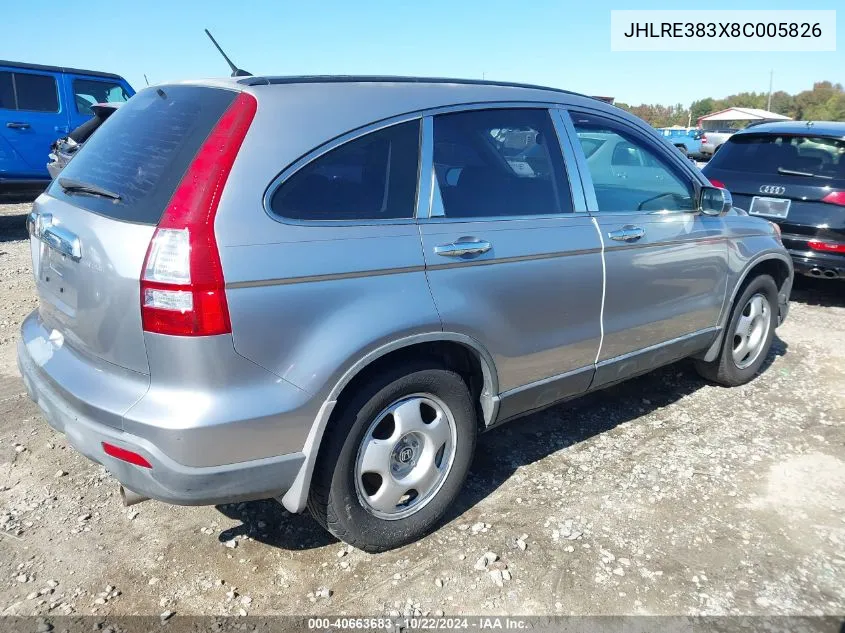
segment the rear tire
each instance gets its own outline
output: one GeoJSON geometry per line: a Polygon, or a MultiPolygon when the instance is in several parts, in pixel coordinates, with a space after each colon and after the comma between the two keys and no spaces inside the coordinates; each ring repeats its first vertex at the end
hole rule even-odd
{"type": "Polygon", "coordinates": [[[696,369],[701,376],[723,386],[739,386],[752,380],[761,368],[770,350],[774,335],[778,317],[778,289],[772,277],[768,275],[760,275],[751,279],[740,293],[733,306],[731,317],[725,330],[718,356],[712,362],[696,361],[696,369]]]}
{"type": "Polygon", "coordinates": [[[433,529],[457,496],[465,481],[475,448],[477,419],[469,391],[461,376],[438,365],[437,361],[421,360],[401,366],[367,380],[342,407],[326,430],[315,469],[307,506],[318,522],[340,540],[368,552],[380,552],[398,547],[418,539],[433,529]]]}

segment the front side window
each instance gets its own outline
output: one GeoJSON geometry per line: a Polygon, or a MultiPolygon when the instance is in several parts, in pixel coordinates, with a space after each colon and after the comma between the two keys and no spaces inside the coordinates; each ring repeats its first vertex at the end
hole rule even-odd
{"type": "Polygon", "coordinates": [[[443,202],[445,216],[459,218],[557,214],[573,212],[572,201],[559,144],[548,111],[541,109],[496,109],[471,111],[435,116],[434,121],[434,167],[443,202]]]}
{"type": "Polygon", "coordinates": [[[98,103],[120,103],[128,100],[129,95],[119,83],[113,81],[80,79],[73,79],[73,85],[74,99],[77,112],[88,115],[94,114],[91,106],[98,103]]]}
{"type": "Polygon", "coordinates": [[[14,84],[18,110],[50,112],[59,112],[57,85],[54,76],[25,73],[14,73],[14,84]]]}
{"type": "Polygon", "coordinates": [[[339,221],[383,220],[412,218],[415,210],[418,173],[420,124],[418,120],[387,127],[352,140],[326,153],[293,174],[274,193],[271,200],[271,210],[284,218],[320,221],[339,221]]]}
{"type": "Polygon", "coordinates": [[[691,180],[673,168],[656,149],[620,123],[594,115],[572,112],[571,116],[593,181],[599,212],[674,211],[691,211],[694,207],[694,188],[691,180]]]}

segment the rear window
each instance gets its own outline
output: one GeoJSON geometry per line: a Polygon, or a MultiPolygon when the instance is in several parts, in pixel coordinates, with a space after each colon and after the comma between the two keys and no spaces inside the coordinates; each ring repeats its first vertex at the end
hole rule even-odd
{"type": "Polygon", "coordinates": [[[233,91],[195,86],[164,86],[144,89],[120,107],[88,140],[59,176],[98,186],[120,195],[120,201],[81,193],[64,192],[58,182],[53,182],[48,190],[51,195],[98,214],[123,221],[157,225],[166,206],[192,159],[210,132],[237,94],[233,91]]]}
{"type": "Polygon", "coordinates": [[[742,172],[751,172],[772,175],[816,176],[824,180],[835,179],[845,179],[845,140],[832,138],[805,135],[741,134],[732,137],[711,160],[711,167],[742,172]]]}

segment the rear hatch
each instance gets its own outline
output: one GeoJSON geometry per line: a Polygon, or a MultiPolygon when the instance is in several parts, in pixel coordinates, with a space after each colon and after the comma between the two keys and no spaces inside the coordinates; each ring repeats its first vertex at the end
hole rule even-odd
{"type": "Polygon", "coordinates": [[[845,140],[806,134],[784,134],[769,132],[735,134],[704,168],[704,174],[716,184],[725,187],[731,192],[735,206],[780,224],[783,229],[785,243],[792,235],[804,242],[811,237],[843,241],[845,237],[845,159],[845,140]]]}
{"type": "Polygon", "coordinates": [[[140,278],[149,245],[164,211],[196,153],[238,93],[228,90],[199,86],[178,85],[149,88],[135,95],[96,131],[35,204],[30,219],[31,246],[41,319],[48,330],[56,330],[77,353],[92,356],[137,372],[149,373],[141,316],[140,278]]]}

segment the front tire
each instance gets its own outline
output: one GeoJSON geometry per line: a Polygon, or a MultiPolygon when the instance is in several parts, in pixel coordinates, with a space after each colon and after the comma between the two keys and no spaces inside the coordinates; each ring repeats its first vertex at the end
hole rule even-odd
{"type": "Polygon", "coordinates": [[[750,280],[734,303],[730,320],[724,334],[719,354],[712,362],[696,361],[696,368],[700,375],[711,381],[724,386],[737,386],[745,384],[754,378],[764,363],[772,344],[778,317],[778,289],[772,277],[768,275],[759,275],[750,280]]]}
{"type": "Polygon", "coordinates": [[[317,462],[308,502],[309,509],[317,521],[339,539],[365,551],[378,552],[395,548],[418,539],[434,527],[457,496],[466,478],[475,448],[477,421],[472,399],[464,381],[457,373],[442,368],[434,361],[418,361],[370,379],[344,404],[326,431],[317,462]]]}

